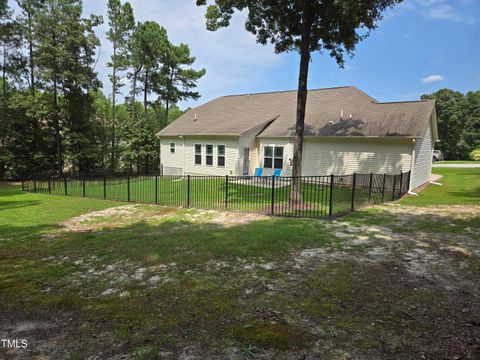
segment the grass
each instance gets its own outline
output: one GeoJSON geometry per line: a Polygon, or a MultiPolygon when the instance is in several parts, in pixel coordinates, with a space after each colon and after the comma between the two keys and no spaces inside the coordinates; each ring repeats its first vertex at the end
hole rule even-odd
{"type": "Polygon", "coordinates": [[[480,204],[480,168],[435,168],[434,173],[444,177],[439,181],[443,186],[434,185],[430,185],[416,196],[408,196],[401,200],[400,204],[418,206],[447,205],[476,205],[480,204]]]}
{"type": "Polygon", "coordinates": [[[438,164],[480,164],[480,161],[466,160],[444,160],[446,161],[442,161],[434,162],[433,165],[438,164]]]}
{"type": "Polygon", "coordinates": [[[255,288],[256,279],[244,279],[242,269],[237,274],[216,267],[215,263],[235,262],[242,266],[251,262],[266,262],[288,257],[292,250],[334,244],[338,241],[323,230],[323,225],[312,220],[277,219],[230,227],[208,224],[215,215],[191,209],[174,209],[158,206],[136,205],[141,217],[107,215],[100,225],[97,219],[90,223],[99,226],[99,231],[77,232],[64,232],[58,223],[83,213],[119,205],[118,203],[101,200],[23,193],[15,186],[0,186],[0,242],[0,291],[7,305],[3,309],[10,317],[17,311],[31,319],[44,318],[45,314],[57,313],[60,318],[64,312],[82,320],[82,332],[95,334],[107,330],[113,334],[115,341],[128,341],[140,349],[136,353],[144,355],[154,350],[142,350],[147,339],[154,349],[173,346],[180,332],[202,343],[211,343],[215,338],[238,343],[253,343],[282,350],[305,344],[308,340],[302,328],[254,321],[252,328],[243,329],[241,314],[246,311],[253,311],[252,303],[245,304],[239,297],[240,292],[250,281],[255,288]],[[173,263],[167,277],[162,276],[163,286],[154,288],[128,283],[121,286],[131,294],[126,301],[116,296],[99,296],[120,277],[139,268],[148,268],[146,274],[150,277],[160,274],[155,268],[173,263]],[[109,280],[105,279],[105,263],[121,267],[122,272],[109,280]],[[206,264],[212,264],[213,270],[204,270],[206,264]],[[191,222],[202,214],[200,223],[191,222]]]}
{"type": "Polygon", "coordinates": [[[59,228],[58,222],[71,218],[78,215],[115,206],[122,204],[117,202],[96,200],[97,199],[77,199],[66,197],[58,197],[40,194],[34,194],[22,192],[19,186],[6,186],[0,184],[0,237],[15,237],[34,236],[40,233],[49,231],[59,228]]]}
{"type": "MultiPolygon", "coordinates": [[[[126,178],[109,179],[105,185],[103,179],[88,179],[84,185],[81,180],[69,179],[66,184],[63,179],[52,180],[50,183],[46,181],[31,181],[24,183],[27,190],[44,194],[65,195],[101,199],[105,198],[110,200],[149,204],[154,204],[200,208],[221,209],[267,213],[271,213],[272,193],[272,183],[270,178],[253,178],[247,183],[239,183],[232,179],[228,182],[227,186],[225,177],[192,177],[190,181],[190,189],[188,189],[188,181],[186,177],[159,177],[147,176],[145,177],[132,177],[128,182],[126,178]]],[[[294,209],[289,201],[290,195],[290,183],[283,180],[277,180],[273,195],[275,204],[274,213],[284,215],[312,217],[327,217],[329,213],[330,187],[327,183],[323,184],[320,177],[314,182],[302,182],[303,209],[294,209]]],[[[333,194],[334,204],[334,213],[342,213],[349,209],[351,202],[351,190],[335,186],[333,194]]]]}
{"type": "MultiPolygon", "coordinates": [[[[0,332],[31,338],[32,352],[25,353],[26,359],[43,353],[38,344],[49,344],[48,357],[81,359],[91,357],[147,359],[169,358],[249,358],[282,359],[301,358],[308,354],[314,358],[421,358],[441,358],[445,353],[472,357],[480,303],[476,279],[480,276],[480,263],[476,256],[459,255],[447,249],[462,247],[474,254],[478,251],[479,216],[468,218],[422,216],[421,220],[409,209],[401,220],[385,210],[391,205],[359,211],[337,220],[292,219],[147,205],[124,206],[78,222],[71,217],[125,204],[103,199],[103,182],[91,189],[93,198],[25,193],[17,186],[0,186],[0,290],[3,306],[0,310],[0,332]],[[441,284],[443,273],[414,276],[410,267],[435,265],[436,256],[442,256],[436,271],[445,271],[452,283],[441,284]],[[26,321],[35,324],[49,324],[49,329],[21,333],[10,330],[26,321]],[[380,235],[399,236],[395,241],[378,239],[378,229],[383,229],[380,235]],[[450,341],[453,330],[457,337],[450,341]]],[[[478,198],[478,169],[438,169],[444,176],[445,187],[430,186],[417,198],[407,198],[400,202],[440,203],[439,198],[457,204],[476,204],[469,201],[478,198]]],[[[152,188],[148,182],[138,182],[132,186],[152,188]]],[[[246,191],[236,188],[237,196],[246,191]]],[[[69,184],[73,194],[76,186],[69,184]]]]}
{"type": "MultiPolygon", "coordinates": [[[[138,177],[109,179],[105,182],[101,179],[89,179],[85,182],[73,179],[59,179],[48,181],[25,181],[25,189],[41,194],[64,195],[148,204],[156,204],[169,206],[256,212],[279,215],[297,217],[325,218],[330,216],[330,200],[332,200],[332,215],[341,215],[349,212],[351,208],[352,194],[350,179],[336,177],[332,191],[329,182],[329,177],[309,177],[302,181],[302,197],[301,206],[297,206],[290,199],[290,179],[280,178],[273,185],[270,177],[232,178],[227,182],[225,177],[210,177],[192,176],[190,180],[186,177],[168,177],[140,176],[138,177]],[[272,211],[272,200],[275,204],[272,211]]],[[[392,201],[392,195],[399,197],[399,179],[394,180],[391,176],[386,178],[386,185],[382,187],[383,175],[370,178],[369,174],[358,174],[356,182],[355,207],[359,208],[369,204],[369,196],[372,204],[382,203],[382,190],[385,190],[384,201],[392,201]],[[372,188],[370,197],[370,180],[372,188]],[[392,194],[392,186],[396,188],[392,194]]]]}

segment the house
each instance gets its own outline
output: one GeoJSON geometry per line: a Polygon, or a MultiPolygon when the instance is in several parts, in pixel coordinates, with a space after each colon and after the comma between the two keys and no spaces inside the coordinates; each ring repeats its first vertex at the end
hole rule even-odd
{"type": "MultiPolygon", "coordinates": [[[[325,175],[343,175],[355,173],[380,173],[395,174],[412,171],[409,189],[413,190],[429,181],[434,143],[438,140],[435,101],[379,102],[354,86],[312,90],[308,92],[305,122],[302,176],[325,175]]],[[[296,116],[297,91],[292,91],[224,96],[190,110],[157,134],[160,138],[161,163],[165,174],[178,175],[252,175],[257,167],[262,167],[264,175],[272,174],[275,169],[281,169],[284,176],[291,176],[296,116]]]]}

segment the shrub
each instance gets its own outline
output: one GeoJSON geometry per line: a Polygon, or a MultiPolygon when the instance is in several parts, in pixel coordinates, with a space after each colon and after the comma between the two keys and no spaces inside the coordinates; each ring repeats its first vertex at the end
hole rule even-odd
{"type": "Polygon", "coordinates": [[[480,161],[480,148],[478,148],[474,150],[470,153],[470,158],[475,161],[480,161]]]}

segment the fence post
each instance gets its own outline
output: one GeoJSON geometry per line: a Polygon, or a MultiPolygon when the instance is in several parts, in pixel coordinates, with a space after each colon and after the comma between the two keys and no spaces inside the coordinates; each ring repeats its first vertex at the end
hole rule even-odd
{"type": "Polygon", "coordinates": [[[48,178],[48,194],[51,194],[51,180],[52,179],[48,178]]]}
{"type": "Polygon", "coordinates": [[[68,177],[64,176],[64,192],[66,197],[68,195],[67,186],[68,186],[67,183],[67,178],[68,177]]]}
{"type": "Polygon", "coordinates": [[[408,172],[408,177],[406,183],[406,188],[407,186],[406,192],[407,194],[410,189],[411,172],[411,171],[408,172]]]}
{"type": "Polygon", "coordinates": [[[127,201],[130,202],[130,177],[128,174],[127,179],[127,201]]]}
{"type": "Polygon", "coordinates": [[[356,173],[353,174],[352,189],[352,194],[351,207],[351,211],[353,212],[355,208],[355,201],[356,183],[356,173]]]}
{"type": "Polygon", "coordinates": [[[329,217],[332,217],[333,215],[333,195],[334,181],[334,177],[333,173],[330,177],[330,188],[329,205],[329,217]]]}
{"type": "Polygon", "coordinates": [[[22,177],[21,184],[22,191],[26,191],[23,189],[25,189],[24,186],[24,181],[22,177]]]}
{"type": "Polygon", "coordinates": [[[380,202],[384,203],[385,190],[386,182],[386,173],[384,173],[383,178],[382,193],[382,201],[380,202]]]}
{"type": "Polygon", "coordinates": [[[400,184],[399,195],[399,199],[403,194],[403,173],[401,170],[400,175],[400,184]]]}
{"type": "Polygon", "coordinates": [[[394,173],[393,178],[392,194],[392,201],[396,200],[395,199],[395,192],[396,180],[396,176],[394,173]]]}
{"type": "Polygon", "coordinates": [[[104,174],[103,183],[104,200],[106,199],[107,195],[107,178],[106,174],[104,174]]]}
{"type": "Polygon", "coordinates": [[[371,171],[370,175],[369,184],[369,196],[368,200],[370,204],[372,201],[372,195],[373,179],[373,174],[371,171]]]}
{"type": "Polygon", "coordinates": [[[272,175],[272,185],[271,202],[271,215],[274,215],[275,196],[275,177],[276,176],[272,175]]]}
{"type": "Polygon", "coordinates": [[[158,175],[155,175],[155,204],[158,204],[158,175]]]}
{"type": "Polygon", "coordinates": [[[34,193],[37,193],[37,187],[36,180],[35,177],[33,181],[34,183],[34,193]]]}
{"type": "Polygon", "coordinates": [[[86,197],[86,187],[85,176],[83,176],[82,179],[82,193],[83,197],[86,197]]]}
{"type": "Polygon", "coordinates": [[[226,174],[226,178],[225,195],[225,209],[229,208],[228,207],[228,194],[229,188],[228,190],[228,185],[229,181],[228,183],[229,176],[227,175],[226,174]]]}
{"type": "Polygon", "coordinates": [[[187,175],[187,208],[191,207],[190,206],[190,175],[187,175]]]}

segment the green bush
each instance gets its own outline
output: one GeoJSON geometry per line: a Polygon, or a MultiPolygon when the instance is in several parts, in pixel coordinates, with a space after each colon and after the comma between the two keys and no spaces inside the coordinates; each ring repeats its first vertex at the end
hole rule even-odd
{"type": "Polygon", "coordinates": [[[474,150],[470,153],[470,158],[475,161],[480,161],[480,148],[478,148],[474,150]]]}

